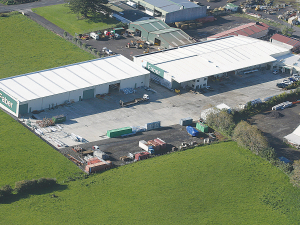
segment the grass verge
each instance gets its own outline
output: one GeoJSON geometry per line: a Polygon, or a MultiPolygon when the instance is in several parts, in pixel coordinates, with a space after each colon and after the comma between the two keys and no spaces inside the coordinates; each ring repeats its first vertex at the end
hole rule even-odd
{"type": "Polygon", "coordinates": [[[43,222],[43,224],[79,224],[83,223],[98,224],[125,224],[151,224],[297,224],[299,216],[300,196],[300,191],[290,184],[286,175],[266,161],[246,150],[238,147],[235,142],[226,142],[217,144],[201,147],[150,159],[114,169],[100,174],[94,175],[89,178],[68,183],[68,189],[53,191],[57,198],[51,198],[51,193],[30,196],[8,204],[2,205],[0,219],[5,224],[24,224],[28,223],[33,224],[43,222]]]}
{"type": "Polygon", "coordinates": [[[72,35],[76,33],[79,34],[87,33],[93,31],[105,29],[115,27],[119,22],[112,18],[102,18],[80,19],[76,14],[72,14],[69,9],[65,4],[59,4],[61,5],[56,5],[44,7],[37,8],[31,9],[36,13],[63,29],[72,35]]]}

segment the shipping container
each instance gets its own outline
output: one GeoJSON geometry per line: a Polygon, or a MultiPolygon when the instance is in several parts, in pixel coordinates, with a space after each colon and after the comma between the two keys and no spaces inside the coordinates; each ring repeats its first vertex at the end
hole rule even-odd
{"type": "Polygon", "coordinates": [[[208,126],[200,122],[199,121],[196,125],[196,128],[202,132],[207,133],[208,133],[208,126]]]}
{"type": "Polygon", "coordinates": [[[85,171],[90,173],[104,170],[110,168],[111,168],[112,164],[112,162],[108,160],[109,161],[103,161],[95,164],[87,165],[86,164],[85,171]]]}
{"type": "Polygon", "coordinates": [[[187,126],[186,129],[189,135],[190,135],[194,137],[198,136],[199,135],[199,131],[198,131],[194,128],[190,126],[187,126]]]}
{"type": "Polygon", "coordinates": [[[166,149],[166,142],[159,138],[157,138],[153,140],[160,145],[160,149],[166,149]]]}
{"type": "Polygon", "coordinates": [[[149,155],[151,155],[147,152],[143,152],[135,154],[135,160],[137,160],[137,161],[149,158],[149,155]]]}
{"type": "Polygon", "coordinates": [[[122,135],[132,133],[132,128],[130,127],[126,127],[122,128],[110,130],[107,131],[107,136],[111,138],[116,137],[120,137],[122,135]]]}
{"type": "Polygon", "coordinates": [[[147,123],[145,126],[148,131],[149,130],[157,129],[161,127],[161,121],[155,121],[157,122],[147,123]]]}
{"type": "Polygon", "coordinates": [[[65,122],[66,120],[66,116],[64,115],[57,115],[59,116],[54,116],[52,117],[52,121],[56,124],[65,122]]]}
{"type": "Polygon", "coordinates": [[[183,126],[188,126],[192,124],[193,123],[193,119],[189,117],[188,118],[184,118],[180,120],[180,125],[183,126]]]}

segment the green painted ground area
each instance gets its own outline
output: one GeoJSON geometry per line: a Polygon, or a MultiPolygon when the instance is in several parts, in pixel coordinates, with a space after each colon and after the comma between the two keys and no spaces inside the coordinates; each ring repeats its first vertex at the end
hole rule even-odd
{"type": "Polygon", "coordinates": [[[96,18],[86,19],[78,18],[76,14],[72,14],[69,9],[64,3],[60,5],[56,5],[44,7],[37,8],[31,9],[36,13],[50,21],[66,31],[72,35],[76,33],[79,34],[87,33],[93,31],[114,27],[120,22],[112,18],[96,18]]]}
{"type": "Polygon", "coordinates": [[[1,56],[0,65],[0,78],[8,77],[22,74],[41,70],[65,65],[88,60],[96,58],[94,56],[82,50],[76,46],[60,37],[29,19],[27,17],[20,14],[21,15],[15,15],[8,17],[0,17],[0,26],[1,30],[0,47],[1,56]]]}
{"type": "Polygon", "coordinates": [[[0,221],[4,224],[35,224],[41,223],[46,224],[297,224],[299,219],[300,191],[292,187],[287,176],[264,160],[254,155],[247,150],[239,148],[234,142],[227,142],[175,153],[142,161],[98,174],[87,179],[70,182],[65,190],[56,190],[50,193],[32,196],[7,204],[1,205],[0,221]],[[57,194],[57,198],[50,198],[51,193],[57,194]]]}

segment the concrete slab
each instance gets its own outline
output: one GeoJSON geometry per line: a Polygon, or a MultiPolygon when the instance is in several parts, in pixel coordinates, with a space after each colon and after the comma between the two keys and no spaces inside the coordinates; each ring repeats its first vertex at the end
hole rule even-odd
{"type": "MultiPolygon", "coordinates": [[[[153,93],[140,88],[136,89],[136,93],[126,95],[120,92],[116,92],[106,96],[101,99],[96,98],[74,103],[68,106],[60,106],[56,109],[52,110],[46,110],[34,116],[38,119],[49,118],[53,116],[63,114],[67,116],[67,121],[55,132],[50,132],[42,136],[57,147],[57,143],[53,141],[57,139],[69,146],[78,144],[70,138],[70,134],[73,133],[82,137],[88,142],[92,142],[106,138],[106,131],[112,129],[130,126],[143,126],[147,123],[157,121],[161,121],[161,126],[170,126],[178,123],[181,118],[191,117],[196,121],[200,116],[201,110],[223,103],[224,103],[235,109],[240,104],[244,104],[252,100],[259,98],[263,99],[275,95],[282,93],[282,90],[276,87],[276,84],[289,74],[279,74],[275,75],[270,71],[260,71],[251,74],[230,76],[229,78],[218,82],[208,82],[209,85],[214,88],[214,91],[209,91],[203,94],[196,94],[188,91],[184,91],[179,95],[165,88],[154,83],[151,83],[151,87],[158,92],[153,93]],[[128,107],[121,108],[119,104],[120,100],[127,101],[135,98],[142,97],[146,92],[150,97],[150,101],[128,107]]],[[[32,120],[33,124],[36,121],[32,120]]]]}

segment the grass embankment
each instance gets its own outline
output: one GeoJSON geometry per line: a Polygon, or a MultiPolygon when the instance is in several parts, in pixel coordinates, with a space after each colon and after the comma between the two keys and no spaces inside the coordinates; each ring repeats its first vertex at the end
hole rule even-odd
{"type": "Polygon", "coordinates": [[[76,46],[37,24],[25,16],[20,14],[18,15],[12,15],[8,17],[0,17],[1,36],[0,43],[1,54],[0,67],[0,78],[3,78],[41,70],[65,65],[96,58],[88,53],[80,49],[76,46]]]}
{"type": "Polygon", "coordinates": [[[91,177],[87,179],[70,182],[67,189],[54,192],[57,198],[51,198],[49,194],[34,195],[9,204],[2,205],[0,220],[3,224],[36,224],[40,223],[47,224],[136,224],[294,224],[298,223],[300,200],[300,191],[290,184],[286,175],[276,168],[247,150],[238,147],[235,142],[227,142],[188,150],[150,159],[114,169],[91,177]]]}
{"type": "Polygon", "coordinates": [[[79,34],[87,33],[93,31],[109,28],[115,27],[119,23],[116,19],[110,18],[107,19],[105,18],[78,19],[77,15],[70,12],[69,8],[64,4],[59,4],[61,5],[56,5],[44,7],[37,8],[31,9],[36,13],[63,29],[72,35],[76,33],[79,34]]]}

